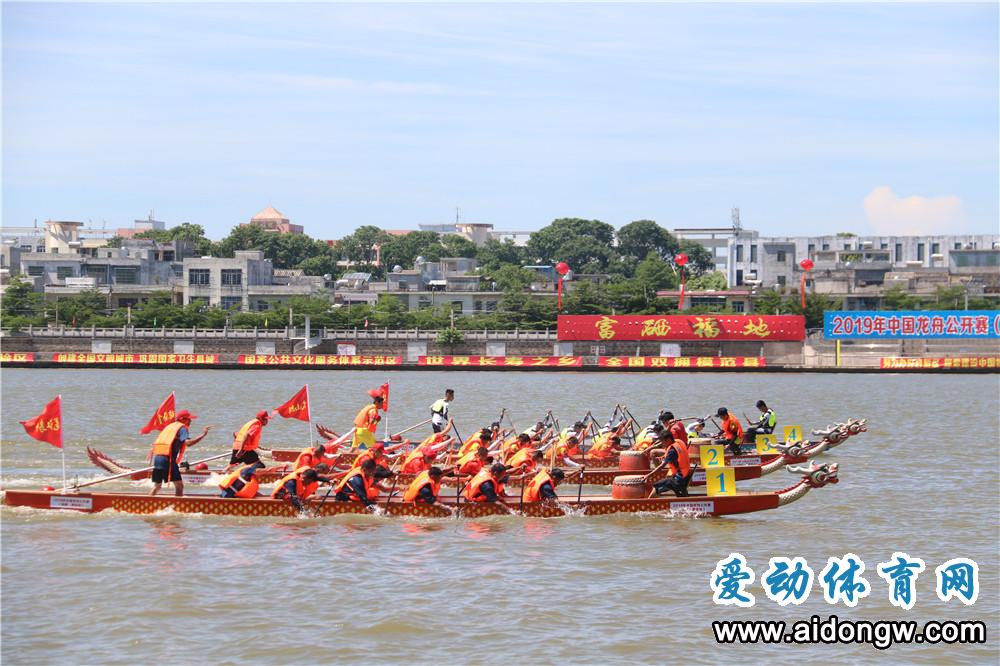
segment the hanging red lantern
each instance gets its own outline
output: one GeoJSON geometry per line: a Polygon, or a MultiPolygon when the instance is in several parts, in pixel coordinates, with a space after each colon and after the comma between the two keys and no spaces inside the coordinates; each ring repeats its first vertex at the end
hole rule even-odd
{"type": "Polygon", "coordinates": [[[565,262],[559,262],[555,265],[555,269],[559,276],[557,282],[557,312],[561,311],[561,302],[563,278],[570,270],[569,265],[565,262]]]}
{"type": "Polygon", "coordinates": [[[677,253],[674,258],[675,264],[682,267],[688,262],[688,256],[684,253],[677,253]]]}
{"type": "Polygon", "coordinates": [[[800,287],[801,305],[803,312],[806,307],[806,296],[805,292],[806,284],[806,274],[813,269],[814,265],[813,261],[807,258],[800,261],[799,265],[803,271],[800,282],[800,287]]]}
{"type": "Polygon", "coordinates": [[[558,274],[564,276],[568,273],[570,269],[569,265],[565,262],[559,262],[555,265],[555,269],[558,274]]]}

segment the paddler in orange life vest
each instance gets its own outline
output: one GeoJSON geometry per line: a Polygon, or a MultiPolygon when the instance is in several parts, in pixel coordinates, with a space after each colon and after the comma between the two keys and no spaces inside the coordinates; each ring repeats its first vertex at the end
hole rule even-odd
{"type": "Polygon", "coordinates": [[[352,444],[352,448],[371,447],[375,442],[375,433],[381,418],[379,411],[383,410],[384,396],[380,388],[367,391],[373,400],[372,404],[367,405],[358,412],[354,420],[355,429],[352,444]]]}
{"type": "Polygon", "coordinates": [[[316,469],[308,468],[300,468],[282,478],[277,484],[271,495],[272,499],[283,499],[292,503],[299,512],[304,511],[306,502],[317,490],[320,482],[332,482],[330,478],[320,475],[316,469]]]}
{"type": "Polygon", "coordinates": [[[453,424],[449,421],[445,429],[426,438],[412,451],[406,457],[400,469],[401,473],[408,474],[418,474],[429,469],[439,453],[453,444],[453,438],[446,436],[453,424]]]}
{"type": "Polygon", "coordinates": [[[201,435],[190,439],[189,428],[192,420],[198,418],[186,410],[182,410],[177,413],[174,421],[163,428],[158,434],[152,446],[149,456],[152,462],[152,481],[154,486],[149,495],[157,495],[163,482],[173,482],[175,486],[175,496],[183,496],[183,484],[179,464],[183,459],[187,448],[200,442],[207,434],[212,427],[205,427],[201,435]]]}
{"type": "Polygon", "coordinates": [[[433,466],[419,474],[409,486],[403,496],[403,502],[428,504],[441,506],[454,513],[453,509],[439,502],[441,483],[444,473],[439,467],[433,466]]]}
{"type": "Polygon", "coordinates": [[[508,440],[501,445],[500,450],[500,460],[509,460],[520,451],[528,448],[532,448],[532,440],[531,436],[525,433],[521,433],[515,437],[508,440]]]}
{"type": "Polygon", "coordinates": [[[256,414],[255,418],[244,424],[234,436],[231,459],[226,471],[230,471],[238,464],[248,464],[261,461],[258,452],[263,428],[269,421],[269,413],[265,410],[261,410],[256,414]]]}
{"type": "Polygon", "coordinates": [[[527,474],[531,473],[544,464],[544,452],[528,447],[520,450],[511,457],[506,464],[506,468],[510,471],[516,474],[522,473],[527,474]]]}
{"type": "Polygon", "coordinates": [[[677,440],[682,441],[685,445],[689,444],[686,430],[682,422],[676,419],[671,411],[664,410],[659,415],[659,420],[662,424],[664,428],[668,429],[676,441],[677,440]]]}
{"type": "Polygon", "coordinates": [[[716,415],[722,419],[721,430],[715,437],[724,441],[726,445],[734,455],[741,455],[741,445],[743,438],[743,430],[739,420],[729,413],[725,407],[719,407],[716,415]]]}
{"type": "Polygon", "coordinates": [[[474,476],[491,463],[493,459],[490,455],[487,448],[482,446],[477,449],[459,458],[455,465],[455,469],[458,474],[465,476],[474,476]]]}
{"type": "Polygon", "coordinates": [[[555,487],[565,479],[565,474],[562,469],[556,468],[552,469],[551,472],[543,468],[534,477],[525,489],[523,502],[527,503],[543,501],[548,502],[556,502],[558,498],[555,492],[555,487]]]}
{"type": "Polygon", "coordinates": [[[263,463],[258,462],[247,465],[242,465],[223,477],[218,485],[221,491],[220,497],[227,498],[253,498],[259,495],[259,482],[256,477],[257,470],[264,467],[263,463]]]}
{"type": "Polygon", "coordinates": [[[665,462],[668,472],[668,478],[653,485],[654,495],[660,495],[672,490],[677,497],[684,497],[688,496],[687,488],[691,478],[692,472],[687,445],[675,439],[669,430],[665,429],[660,432],[657,445],[666,449],[665,462]]]}
{"type": "Polygon", "coordinates": [[[465,496],[469,501],[478,502],[499,502],[504,495],[504,486],[507,476],[506,467],[501,463],[494,463],[491,467],[481,470],[469,483],[465,491],[465,496]]]}
{"type": "Polygon", "coordinates": [[[408,439],[386,448],[385,441],[376,441],[365,451],[358,454],[354,460],[353,467],[360,467],[363,462],[367,459],[371,459],[374,463],[384,471],[388,472],[393,459],[398,458],[398,456],[389,457],[387,453],[395,451],[411,443],[408,439]]]}
{"type": "Polygon", "coordinates": [[[379,490],[376,479],[376,462],[370,458],[364,460],[360,465],[353,468],[346,474],[334,488],[336,501],[360,501],[367,507],[373,506],[378,495],[379,490]]]}
{"type": "Polygon", "coordinates": [[[584,457],[584,452],[580,446],[578,438],[574,435],[570,435],[567,439],[558,443],[553,447],[554,455],[557,459],[561,459],[563,463],[573,467],[580,467],[580,464],[571,459],[571,456],[584,457]]]}
{"type": "Polygon", "coordinates": [[[587,458],[594,460],[604,460],[613,457],[620,449],[620,436],[614,432],[609,430],[602,433],[596,437],[593,444],[587,453],[587,458]]]}
{"type": "Polygon", "coordinates": [[[333,465],[337,461],[337,456],[327,456],[326,445],[320,444],[313,448],[309,447],[302,449],[292,466],[292,469],[298,469],[303,467],[314,468],[321,464],[333,465]]]}

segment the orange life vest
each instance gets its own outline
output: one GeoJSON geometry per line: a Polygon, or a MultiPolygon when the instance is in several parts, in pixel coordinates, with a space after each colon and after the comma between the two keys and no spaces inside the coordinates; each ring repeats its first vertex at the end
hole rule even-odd
{"type": "Polygon", "coordinates": [[[431,489],[435,499],[439,496],[441,484],[430,479],[429,471],[422,471],[409,486],[403,496],[403,501],[408,502],[416,502],[423,487],[429,484],[431,485],[431,489]]]}
{"type": "Polygon", "coordinates": [[[502,493],[502,485],[498,480],[494,478],[489,469],[483,469],[471,480],[465,492],[465,496],[469,501],[478,502],[483,502],[487,501],[485,496],[479,490],[482,485],[488,481],[493,481],[495,491],[498,496],[502,493]]]}
{"type": "MultiPolygon", "coordinates": [[[[252,498],[256,496],[259,488],[259,482],[254,475],[248,480],[243,479],[244,483],[242,488],[234,491],[237,498],[252,498]]],[[[242,472],[250,466],[248,465],[243,465],[238,468],[224,477],[219,483],[219,488],[224,490],[229,488],[239,479],[242,472]]]]}
{"type": "Polygon", "coordinates": [[[484,463],[477,457],[475,450],[459,458],[456,464],[459,474],[466,475],[476,475],[482,468],[484,463]]]}
{"type": "Polygon", "coordinates": [[[529,446],[521,449],[512,456],[506,464],[513,467],[523,467],[525,471],[529,472],[533,470],[535,466],[535,462],[531,459],[536,450],[529,446]]]}
{"type": "MultiPolygon", "coordinates": [[[[169,424],[162,430],[161,430],[153,444],[152,451],[152,456],[161,455],[170,457],[172,446],[180,429],[185,427],[183,423],[176,421],[169,424]]],[[[181,447],[176,459],[170,462],[179,463],[183,460],[186,449],[186,445],[181,447]]]]}
{"type": "Polygon", "coordinates": [[[351,479],[359,475],[362,477],[368,499],[373,500],[377,498],[379,493],[374,476],[371,478],[366,477],[360,468],[356,466],[346,473],[334,489],[334,493],[339,493],[345,490],[352,501],[359,501],[360,498],[355,494],[348,484],[351,479]]]}
{"type": "Polygon", "coordinates": [[[555,484],[547,470],[543,469],[537,473],[525,489],[523,502],[537,502],[541,500],[540,489],[546,482],[551,483],[554,490],[555,484]]]}
{"type": "Polygon", "coordinates": [[[295,495],[301,500],[308,499],[318,488],[319,484],[318,480],[308,484],[303,481],[302,475],[308,468],[299,468],[282,478],[277,484],[271,495],[272,498],[280,499],[284,497],[286,493],[284,486],[290,480],[295,479],[295,495]]]}
{"type": "Polygon", "coordinates": [[[579,446],[579,443],[571,445],[565,442],[556,446],[556,455],[561,457],[578,456],[582,454],[582,451],[579,446]]]}
{"type": "Polygon", "coordinates": [[[614,452],[614,444],[609,433],[596,437],[593,445],[588,452],[587,455],[593,458],[602,459],[611,457],[614,452]]]}
{"type": "Polygon", "coordinates": [[[676,440],[669,446],[677,452],[677,463],[676,467],[672,462],[667,464],[668,473],[672,476],[679,473],[686,477],[690,471],[690,463],[688,446],[676,440]]]}
{"type": "Polygon", "coordinates": [[[374,404],[368,404],[359,411],[354,420],[355,427],[359,429],[364,429],[374,433],[381,418],[379,414],[379,408],[374,404]]]}
{"type": "Polygon", "coordinates": [[[428,463],[424,461],[424,454],[422,450],[418,448],[407,455],[401,468],[401,472],[407,474],[416,474],[422,472],[430,467],[428,463]]]}
{"type": "Polygon", "coordinates": [[[735,440],[737,443],[741,442],[744,434],[742,427],[737,418],[734,418],[732,414],[730,414],[722,421],[722,429],[726,439],[731,441],[735,440]]]}
{"type": "Polygon", "coordinates": [[[365,459],[370,459],[378,465],[382,465],[385,466],[384,453],[381,449],[368,449],[357,456],[353,463],[353,467],[360,468],[365,459]]]}
{"type": "Polygon", "coordinates": [[[479,433],[468,438],[459,450],[459,456],[464,455],[470,452],[474,452],[481,446],[485,446],[479,433]]]}
{"type": "Polygon", "coordinates": [[[296,459],[293,465],[294,470],[303,467],[311,468],[323,462],[323,458],[315,455],[314,448],[310,447],[302,450],[296,459]]]}
{"type": "Polygon", "coordinates": [[[261,432],[260,428],[253,436],[248,436],[249,430],[256,424],[261,423],[255,418],[243,425],[237,433],[232,446],[233,450],[241,451],[249,451],[258,449],[261,432]]]}
{"type": "Polygon", "coordinates": [[[500,447],[501,459],[507,459],[521,449],[521,443],[517,436],[505,441],[500,447]]]}

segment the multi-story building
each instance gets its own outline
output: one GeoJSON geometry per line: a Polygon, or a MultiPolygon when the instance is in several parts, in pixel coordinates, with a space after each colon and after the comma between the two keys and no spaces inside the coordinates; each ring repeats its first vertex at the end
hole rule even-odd
{"type": "Polygon", "coordinates": [[[196,258],[186,258],[183,262],[183,278],[181,283],[182,303],[186,305],[198,301],[210,306],[217,306],[227,309],[236,308],[246,311],[265,311],[284,303],[294,296],[311,296],[323,293],[325,282],[322,276],[304,276],[301,271],[284,271],[284,275],[276,275],[270,259],[265,259],[262,251],[253,250],[249,251],[236,251],[233,258],[204,257],[196,258]]]}
{"type": "Polygon", "coordinates": [[[272,206],[268,206],[250,219],[248,225],[261,227],[265,230],[281,233],[303,234],[304,228],[300,225],[290,223],[289,219],[283,214],[272,206]]]}

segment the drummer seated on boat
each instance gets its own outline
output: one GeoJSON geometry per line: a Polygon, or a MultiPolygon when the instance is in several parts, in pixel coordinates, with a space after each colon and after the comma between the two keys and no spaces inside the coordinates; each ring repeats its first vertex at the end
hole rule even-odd
{"type": "Polygon", "coordinates": [[[403,502],[426,504],[440,504],[438,500],[440,495],[441,483],[444,473],[439,467],[433,466],[419,474],[409,486],[403,496],[403,502]]]}
{"type": "Polygon", "coordinates": [[[726,407],[719,407],[715,415],[722,419],[720,432],[716,434],[715,438],[723,441],[730,450],[734,456],[742,454],[741,447],[744,433],[738,419],[729,413],[726,407]]]}
{"type": "Polygon", "coordinates": [[[305,510],[305,503],[316,491],[321,482],[332,482],[330,478],[319,474],[316,468],[300,468],[282,478],[277,484],[271,495],[272,499],[281,499],[289,501],[300,511],[305,510]]]}
{"type": "Polygon", "coordinates": [[[176,414],[175,421],[162,428],[152,446],[149,456],[153,466],[151,478],[154,486],[149,495],[157,495],[163,482],[173,482],[175,487],[175,496],[183,496],[184,487],[179,464],[183,459],[187,448],[196,444],[203,439],[211,428],[204,428],[202,434],[194,438],[189,437],[189,428],[192,420],[198,418],[186,410],[182,410],[176,414]]]}
{"type": "Polygon", "coordinates": [[[660,482],[653,484],[653,494],[658,495],[671,491],[678,497],[685,497],[689,495],[687,490],[692,474],[687,445],[675,439],[669,430],[664,430],[660,433],[657,445],[666,449],[666,454],[663,463],[667,467],[668,477],[660,482]]]}
{"type": "Polygon", "coordinates": [[[363,503],[367,507],[373,506],[378,495],[378,489],[376,477],[376,462],[368,457],[360,465],[353,468],[345,475],[335,487],[334,500],[339,501],[354,501],[363,503]]]}
{"type": "Polygon", "coordinates": [[[473,502],[497,502],[505,495],[504,486],[507,476],[507,468],[501,463],[494,463],[491,467],[481,470],[469,483],[465,492],[466,499],[473,502]]]}
{"type": "Polygon", "coordinates": [[[543,468],[534,477],[525,489],[523,502],[527,503],[540,502],[538,501],[552,502],[559,501],[555,491],[555,487],[564,480],[565,474],[561,468],[553,468],[551,472],[543,468]]]}
{"type": "Polygon", "coordinates": [[[261,461],[258,453],[262,432],[262,428],[269,423],[269,414],[267,410],[261,410],[256,414],[255,418],[247,422],[234,434],[234,438],[230,462],[225,471],[230,471],[240,464],[248,464],[261,461]]]}
{"type": "Polygon", "coordinates": [[[750,423],[746,431],[746,435],[749,441],[755,441],[756,434],[772,434],[776,426],[776,416],[773,410],[769,408],[763,400],[757,400],[756,406],[760,413],[759,419],[755,422],[750,423]]]}
{"type": "Polygon", "coordinates": [[[227,498],[252,498],[258,496],[259,484],[256,474],[257,470],[264,467],[264,463],[256,462],[247,465],[243,465],[224,476],[218,485],[221,491],[220,497],[227,498]]]}

